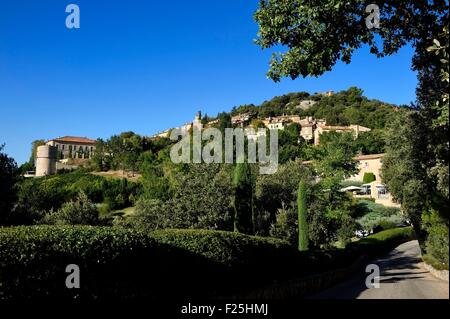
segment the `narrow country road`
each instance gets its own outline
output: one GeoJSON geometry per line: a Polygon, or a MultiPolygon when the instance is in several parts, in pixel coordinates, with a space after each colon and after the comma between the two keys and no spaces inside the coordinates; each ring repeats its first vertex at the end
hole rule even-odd
{"type": "Polygon", "coordinates": [[[366,288],[365,281],[368,274],[364,273],[358,274],[347,280],[309,298],[315,299],[449,299],[449,283],[432,276],[428,271],[420,267],[421,258],[419,246],[417,241],[410,241],[397,247],[387,255],[368,263],[377,264],[380,268],[380,288],[366,288]]]}

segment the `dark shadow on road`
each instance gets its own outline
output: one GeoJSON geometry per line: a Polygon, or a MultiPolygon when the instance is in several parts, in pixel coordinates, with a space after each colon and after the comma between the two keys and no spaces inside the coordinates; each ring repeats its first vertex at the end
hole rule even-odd
{"type": "Polygon", "coordinates": [[[396,283],[400,282],[404,280],[415,279],[426,278],[423,276],[411,276],[409,277],[393,277],[384,279],[380,279],[380,283],[396,283]]]}
{"type": "MultiPolygon", "coordinates": [[[[395,284],[406,280],[410,280],[426,278],[425,274],[429,272],[421,270],[419,263],[423,260],[416,254],[414,249],[407,248],[404,251],[395,249],[381,258],[369,262],[366,264],[375,264],[379,266],[380,270],[380,283],[385,284],[395,284]]],[[[368,275],[370,275],[362,269],[355,273],[351,278],[315,295],[309,297],[309,299],[355,299],[368,289],[365,282],[368,275]]]]}
{"type": "Polygon", "coordinates": [[[387,272],[380,274],[383,276],[403,276],[414,275],[418,275],[427,273],[427,271],[422,271],[420,272],[393,272],[391,273],[387,272]]]}

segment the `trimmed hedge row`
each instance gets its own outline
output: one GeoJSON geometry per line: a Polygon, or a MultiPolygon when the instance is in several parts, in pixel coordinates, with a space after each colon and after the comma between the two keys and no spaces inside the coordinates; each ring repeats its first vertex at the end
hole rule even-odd
{"type": "Polygon", "coordinates": [[[369,255],[380,253],[395,246],[410,240],[415,239],[415,235],[414,231],[412,227],[404,227],[402,228],[397,228],[385,230],[361,239],[359,241],[351,243],[347,246],[347,250],[354,250],[362,253],[364,252],[369,255]]]}
{"type": "Polygon", "coordinates": [[[295,252],[288,244],[280,240],[259,238],[232,233],[201,230],[172,230],[158,231],[147,234],[127,229],[108,227],[80,226],[20,226],[0,229],[0,299],[48,297],[77,298],[91,299],[116,297],[124,298],[151,297],[155,298],[212,295],[227,293],[258,282],[255,275],[269,270],[269,275],[258,279],[267,284],[271,277],[270,268],[274,260],[288,260],[295,252]],[[65,269],[68,264],[77,264],[80,268],[81,289],[66,289],[65,284],[65,269]],[[243,280],[246,273],[253,273],[247,280],[243,280]]]}
{"type": "Polygon", "coordinates": [[[250,236],[238,233],[223,231],[200,230],[188,229],[167,229],[150,232],[149,236],[158,242],[166,244],[186,250],[204,257],[215,262],[231,268],[241,266],[259,257],[265,258],[275,255],[292,254],[293,248],[284,241],[279,239],[273,238],[250,236]]]}
{"type": "Polygon", "coordinates": [[[152,232],[147,234],[126,229],[111,227],[73,226],[23,226],[19,227],[0,228],[0,299],[37,298],[70,298],[93,299],[116,298],[166,298],[232,295],[269,285],[273,282],[310,275],[350,264],[360,253],[377,252],[411,238],[412,230],[407,228],[381,232],[352,246],[348,249],[322,252],[298,252],[285,242],[277,239],[257,237],[228,232],[200,230],[164,230],[152,232]],[[77,264],[80,268],[81,289],[67,289],[65,285],[66,276],[65,269],[68,264],[77,264]]]}

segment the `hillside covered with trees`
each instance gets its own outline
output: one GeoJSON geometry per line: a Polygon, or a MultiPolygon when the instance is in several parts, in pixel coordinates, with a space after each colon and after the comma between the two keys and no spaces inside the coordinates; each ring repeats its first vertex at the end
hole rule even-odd
{"type": "Polygon", "coordinates": [[[243,105],[235,107],[231,110],[230,115],[237,115],[241,113],[252,112],[256,114],[259,119],[287,114],[291,115],[312,116],[318,119],[325,119],[329,125],[341,125],[345,126],[350,124],[361,125],[373,129],[381,129],[385,127],[388,118],[399,106],[387,103],[377,100],[365,97],[362,90],[356,87],[350,87],[349,89],[329,95],[325,93],[319,93],[311,94],[306,92],[290,93],[272,98],[271,100],[265,101],[260,105],[243,105]],[[302,101],[312,101],[311,106],[301,106],[302,101]]]}

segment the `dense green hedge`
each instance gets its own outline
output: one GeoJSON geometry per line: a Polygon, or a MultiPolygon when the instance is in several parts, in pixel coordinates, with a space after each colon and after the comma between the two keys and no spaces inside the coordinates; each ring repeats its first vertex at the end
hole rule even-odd
{"type": "Polygon", "coordinates": [[[0,277],[2,298],[58,297],[99,298],[119,297],[123,298],[146,297],[173,297],[222,294],[247,286],[251,287],[259,280],[266,284],[276,275],[276,267],[271,270],[275,260],[281,261],[278,270],[292,256],[293,250],[289,245],[279,240],[259,238],[232,233],[201,230],[172,230],[158,231],[148,234],[120,228],[84,226],[22,226],[20,227],[0,228],[0,277]],[[81,271],[81,290],[70,290],[65,288],[65,267],[69,264],[77,264],[81,271]],[[269,272],[267,277],[258,277],[265,271],[269,272]],[[248,281],[244,280],[243,274],[250,274],[248,281]]]}
{"type": "Polygon", "coordinates": [[[364,172],[363,179],[363,183],[366,183],[367,184],[372,182],[376,180],[376,176],[371,172],[366,172],[365,174],[364,172]]]}
{"type": "Polygon", "coordinates": [[[232,232],[188,229],[168,229],[164,230],[154,231],[149,233],[149,237],[156,240],[157,242],[166,244],[192,252],[220,264],[230,267],[237,267],[249,262],[258,258],[264,259],[268,256],[287,254],[292,254],[292,248],[285,242],[279,239],[250,236],[232,232]]]}
{"type": "Polygon", "coordinates": [[[389,249],[394,246],[415,238],[414,231],[412,227],[405,227],[401,228],[397,228],[385,230],[369,236],[359,240],[346,246],[348,250],[355,250],[359,252],[365,252],[368,254],[381,252],[382,250],[389,249]]]}
{"type": "Polygon", "coordinates": [[[199,230],[164,230],[152,232],[148,234],[120,228],[83,226],[22,226],[20,227],[0,228],[0,299],[48,297],[89,299],[96,298],[149,298],[211,296],[231,295],[271,284],[275,281],[304,276],[348,265],[361,253],[379,251],[378,246],[385,248],[410,238],[411,232],[409,228],[380,232],[371,238],[365,239],[347,250],[336,250],[324,252],[298,252],[286,243],[276,239],[257,237],[228,232],[199,230]],[[67,289],[65,285],[65,267],[69,264],[77,264],[80,268],[81,289],[67,289]]]}

